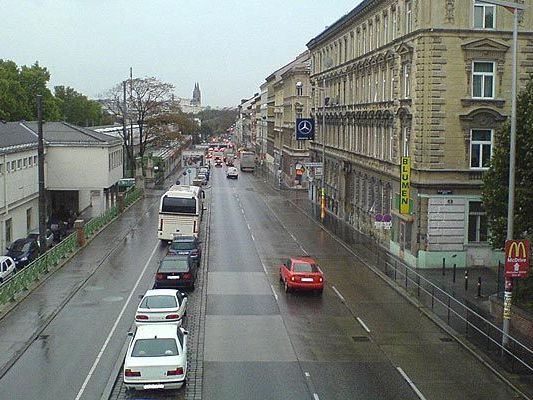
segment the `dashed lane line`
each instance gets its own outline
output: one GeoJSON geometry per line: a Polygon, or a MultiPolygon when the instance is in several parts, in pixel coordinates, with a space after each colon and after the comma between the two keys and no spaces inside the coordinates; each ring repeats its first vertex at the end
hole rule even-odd
{"type": "Polygon", "coordinates": [[[423,394],[420,391],[409,377],[403,370],[402,368],[398,366],[397,369],[400,373],[404,379],[410,386],[420,399],[421,400],[427,400],[423,394]]]}
{"type": "MultiPolygon", "coordinates": [[[[278,296],[273,285],[272,284],[270,285],[274,296],[277,302],[278,299],[278,296]]],[[[306,374],[308,374],[307,372],[306,374]]]]}
{"type": "Polygon", "coordinates": [[[342,295],[337,289],[335,286],[332,286],[332,288],[337,295],[343,303],[345,303],[345,299],[342,295]]]}
{"type": "Polygon", "coordinates": [[[368,327],[361,318],[358,317],[356,318],[359,323],[367,332],[368,333],[370,333],[370,329],[368,327]]]}
{"type": "Polygon", "coordinates": [[[75,400],[79,400],[85,391],[86,387],[98,365],[123,315],[130,302],[131,299],[147,269],[156,251],[159,247],[159,243],[157,243],[154,248],[144,267],[137,280],[128,297],[121,310],[121,311],[116,319],[114,324],[97,356],[76,397],[75,396],[75,400]]]}

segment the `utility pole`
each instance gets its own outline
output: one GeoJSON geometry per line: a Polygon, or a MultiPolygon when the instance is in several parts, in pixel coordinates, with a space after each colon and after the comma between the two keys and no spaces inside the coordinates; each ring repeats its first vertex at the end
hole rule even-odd
{"type": "Polygon", "coordinates": [[[40,254],[43,254],[46,250],[46,205],[45,188],[44,165],[44,150],[43,127],[43,112],[42,95],[37,95],[38,126],[38,179],[39,201],[39,240],[40,254]]]}
{"type": "Polygon", "coordinates": [[[129,149],[131,146],[130,137],[127,132],[126,121],[127,111],[126,88],[126,81],[123,81],[123,136],[126,141],[127,146],[126,147],[126,157],[128,161],[128,166],[124,165],[124,168],[128,168],[128,170],[131,170],[132,166],[132,162],[130,154],[129,149]]]}
{"type": "MultiPolygon", "coordinates": [[[[133,120],[130,115],[130,141],[131,155],[132,161],[131,159],[132,166],[133,176],[135,176],[136,166],[135,154],[134,150],[133,129],[133,120]]],[[[132,67],[130,67],[130,94],[129,92],[130,98],[130,104],[132,101],[132,87],[133,83],[132,72],[132,67]]]]}

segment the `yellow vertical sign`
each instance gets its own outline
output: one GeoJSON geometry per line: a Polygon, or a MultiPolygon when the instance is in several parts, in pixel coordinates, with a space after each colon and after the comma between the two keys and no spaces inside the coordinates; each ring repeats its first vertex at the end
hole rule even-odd
{"type": "Polygon", "coordinates": [[[400,214],[409,214],[410,185],[411,165],[411,157],[401,157],[401,177],[400,181],[401,185],[400,192],[400,203],[399,208],[400,214]]]}

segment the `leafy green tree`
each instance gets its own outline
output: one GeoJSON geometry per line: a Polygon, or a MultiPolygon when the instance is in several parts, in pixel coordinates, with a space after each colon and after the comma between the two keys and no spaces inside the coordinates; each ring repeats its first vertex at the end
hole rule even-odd
{"type": "Polygon", "coordinates": [[[39,94],[43,96],[44,114],[45,120],[52,121],[58,120],[60,116],[58,101],[46,86],[50,79],[50,74],[46,68],[40,66],[37,62],[30,67],[26,66],[19,67],[12,61],[0,60],[0,118],[8,121],[29,120],[35,120],[37,117],[36,96],[39,94]]]}
{"type": "MultiPolygon", "coordinates": [[[[516,184],[515,195],[514,230],[513,239],[533,238],[533,82],[533,77],[530,77],[524,89],[519,92],[517,99],[516,157],[515,180],[516,184]]],[[[490,168],[484,176],[483,193],[483,200],[489,223],[490,240],[493,248],[503,249],[506,237],[509,171],[510,124],[506,123],[495,133],[493,154],[490,168]]],[[[520,302],[533,301],[533,276],[525,281],[518,282],[515,299],[520,302]]]]}
{"type": "Polygon", "coordinates": [[[238,116],[238,111],[235,109],[226,109],[218,110],[207,108],[196,115],[202,122],[202,127],[206,127],[203,129],[210,129],[211,134],[218,134],[225,133],[228,128],[234,123],[238,116]]]}
{"type": "Polygon", "coordinates": [[[81,126],[90,126],[101,125],[103,116],[101,106],[98,102],[90,100],[84,95],[70,87],[60,86],[56,86],[54,89],[56,98],[60,101],[59,105],[61,114],[64,120],[70,123],[81,126]]]}

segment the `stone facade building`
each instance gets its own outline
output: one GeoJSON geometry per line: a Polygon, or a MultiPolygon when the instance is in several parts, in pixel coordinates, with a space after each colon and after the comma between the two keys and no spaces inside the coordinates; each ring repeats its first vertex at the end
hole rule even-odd
{"type": "MultiPolygon", "coordinates": [[[[322,144],[325,139],[325,185],[328,210],[359,229],[377,236],[410,265],[421,267],[438,267],[444,259],[459,266],[494,264],[496,258],[487,242],[487,223],[481,200],[482,177],[490,164],[494,133],[509,117],[511,108],[512,38],[513,14],[507,9],[472,0],[364,0],[354,9],[307,43],[311,56],[311,83],[315,86],[314,113],[320,122],[325,104],[326,132],[320,130],[315,141],[311,143],[312,159],[322,161],[322,144]],[[408,213],[399,213],[400,159],[403,155],[411,157],[411,186],[408,213]],[[374,222],[377,214],[392,216],[392,230],[376,229],[374,222]]],[[[533,70],[533,13],[525,12],[520,21],[518,52],[519,87],[533,70]]],[[[533,0],[526,0],[527,5],[533,5],[533,0]]]]}

